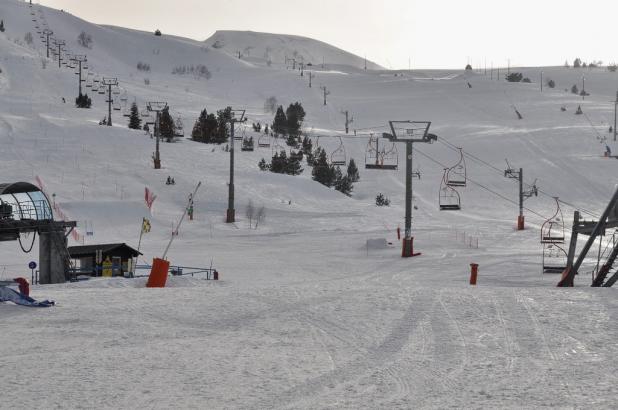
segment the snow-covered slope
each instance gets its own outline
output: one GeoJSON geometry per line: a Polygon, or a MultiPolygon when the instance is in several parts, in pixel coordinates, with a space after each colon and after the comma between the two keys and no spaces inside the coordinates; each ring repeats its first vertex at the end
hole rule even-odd
{"type": "MultiPolygon", "coordinates": [[[[45,51],[36,36],[34,46],[23,45],[24,34],[35,30],[26,2],[7,0],[0,3],[0,16],[8,29],[0,37],[0,182],[41,180],[66,216],[78,221],[87,244],[121,242],[136,246],[143,215],[151,219],[152,231],[143,238],[141,264],[161,255],[197,181],[204,183],[195,200],[195,220],[185,222],[168,255],[173,264],[216,267],[222,275],[219,283],[174,276],[168,289],[144,289],[144,280],[94,280],[83,283],[33,287],[34,297],[55,299],[59,306],[42,312],[0,304],[0,352],[4,365],[0,377],[3,401],[25,407],[152,408],[446,408],[613,407],[615,400],[615,316],[618,310],[613,289],[588,289],[590,263],[585,264],[571,291],[553,289],[557,276],[540,274],[539,226],[554,212],[553,195],[562,198],[567,227],[575,208],[599,215],[617,183],[618,160],[601,158],[606,144],[618,151],[609,134],[618,75],[601,70],[542,69],[558,86],[539,92],[540,68],[517,69],[534,82],[512,84],[479,74],[456,71],[386,72],[314,67],[313,87],[297,72],[233,56],[235,50],[179,38],[93,25],[66,13],[40,7],[50,28],[69,44],[71,52],[87,54],[94,74],[118,78],[130,101],[167,101],[174,112],[182,115],[187,134],[202,108],[212,112],[229,105],[246,109],[249,122],[271,123],[273,114],[264,110],[264,101],[273,95],[283,107],[298,100],[306,110],[305,132],[330,154],[340,147],[360,165],[360,178],[350,198],[312,181],[308,165],[299,177],[260,172],[256,164],[286,144],[271,139],[271,147],[235,153],[237,224],[225,224],[229,154],[221,147],[186,140],[161,146],[163,170],[152,170],[153,141],[145,132],[126,129],[126,119],[115,111],[113,128],[96,125],[107,112],[104,97],[95,93],[93,109],[80,111],[71,104],[78,91],[75,73],[44,57],[45,51]],[[388,132],[388,120],[430,120],[439,142],[415,145],[414,166],[422,175],[414,184],[413,232],[419,257],[402,260],[395,229],[403,224],[404,147],[399,147],[399,171],[382,172],[363,168],[369,133],[388,132]],[[444,167],[458,162],[458,147],[465,149],[469,184],[461,190],[462,212],[439,212],[438,193],[444,167]],[[518,211],[516,183],[504,177],[505,157],[513,167],[523,167],[526,183],[536,182],[542,193],[526,201],[526,231],[513,230],[518,211]],[[209,80],[171,74],[177,65],[205,64],[213,76],[209,80]],[[258,229],[249,229],[245,212],[249,201],[267,212],[258,229]],[[591,95],[584,100],[564,90],[583,80],[591,95]],[[480,263],[479,287],[468,287],[469,263],[480,263]],[[75,43],[81,30],[93,35],[93,47],[85,50],[75,43]],[[143,203],[145,186],[158,195],[151,214],[143,203]],[[366,239],[385,238],[393,244],[383,249],[369,249],[366,239]],[[393,200],[388,208],[373,205],[378,191],[393,200]],[[345,109],[354,117],[349,136],[343,133],[345,109]],[[137,62],[150,64],[150,72],[137,71],[137,62]],[[175,176],[176,186],[164,185],[167,175],[175,176]],[[322,85],[330,92],[324,107],[322,85]],[[573,115],[579,104],[587,115],[573,115]],[[525,117],[518,121],[514,107],[525,117]]],[[[23,254],[16,243],[0,243],[0,280],[29,275],[26,265],[37,254],[23,254]]],[[[260,137],[239,126],[237,132],[260,137]]]]}
{"type": "Polygon", "coordinates": [[[205,41],[207,45],[237,57],[240,53],[241,59],[263,65],[265,64],[279,66],[287,64],[292,67],[292,61],[286,62],[295,58],[297,64],[303,63],[309,66],[314,66],[347,69],[362,70],[366,68],[370,70],[383,69],[382,67],[372,62],[320,41],[300,36],[242,31],[219,30],[205,41]]]}

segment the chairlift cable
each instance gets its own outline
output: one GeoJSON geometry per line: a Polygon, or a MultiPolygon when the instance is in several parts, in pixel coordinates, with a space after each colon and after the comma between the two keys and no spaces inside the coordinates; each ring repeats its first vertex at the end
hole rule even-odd
{"type": "MultiPolygon", "coordinates": [[[[505,170],[501,170],[485,161],[470,153],[466,151],[463,151],[464,155],[479,163],[492,169],[497,171],[502,176],[505,170]]],[[[595,218],[599,218],[599,215],[591,211],[586,210],[585,208],[579,207],[563,200],[558,200],[563,204],[572,208],[595,218]]],[[[444,138],[442,137],[437,140],[455,151],[460,149],[444,138]]],[[[550,198],[556,197],[557,196],[537,188],[539,193],[550,198]]],[[[533,186],[524,182],[524,184],[529,188],[533,186]]],[[[516,183],[518,181],[513,178],[512,182],[516,183]]]]}
{"type": "MultiPolygon", "coordinates": [[[[519,205],[519,203],[491,189],[480,183],[473,180],[468,177],[467,180],[481,188],[505,200],[506,201],[515,205],[519,205]]],[[[431,161],[439,165],[443,168],[449,168],[449,167],[441,163],[430,156],[426,154],[417,148],[416,151],[431,161]]],[[[526,207],[523,208],[530,212],[544,219],[548,219],[542,215],[537,212],[526,207]]]]}

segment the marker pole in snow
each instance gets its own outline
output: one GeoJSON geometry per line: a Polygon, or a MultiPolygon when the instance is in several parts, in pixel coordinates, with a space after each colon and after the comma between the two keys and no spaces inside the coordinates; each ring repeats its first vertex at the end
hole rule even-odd
{"type": "Polygon", "coordinates": [[[616,94],[616,99],[614,102],[614,109],[615,107],[614,114],[614,125],[613,132],[614,136],[613,140],[615,141],[617,140],[616,136],[617,136],[617,118],[618,98],[618,90],[616,94]]]}
{"type": "MultiPolygon", "coordinates": [[[[192,194],[189,198],[187,205],[184,210],[183,214],[175,228],[174,232],[178,232],[181,225],[188,211],[189,207],[190,206],[198,191],[201,185],[201,180],[196,186],[192,194]]],[[[176,235],[172,234],[163,254],[161,259],[165,259],[167,254],[176,235]]]]}
{"type": "Polygon", "coordinates": [[[420,255],[420,253],[414,253],[413,246],[413,237],[411,236],[412,208],[413,191],[412,186],[412,176],[413,142],[426,143],[431,143],[437,139],[436,135],[428,133],[431,122],[427,121],[408,121],[389,121],[392,134],[383,133],[383,138],[390,140],[392,142],[406,142],[406,187],[405,200],[406,204],[405,221],[405,234],[402,247],[402,257],[410,257],[420,255]]]}

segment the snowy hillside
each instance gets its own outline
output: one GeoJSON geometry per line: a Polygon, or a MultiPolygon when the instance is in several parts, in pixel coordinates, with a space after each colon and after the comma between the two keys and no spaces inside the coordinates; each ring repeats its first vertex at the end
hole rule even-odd
{"type": "MultiPolygon", "coordinates": [[[[339,68],[345,70],[355,69],[355,71],[364,69],[375,70],[384,69],[371,61],[366,61],[366,68],[364,58],[359,57],[317,40],[299,36],[253,32],[229,31],[218,31],[205,41],[207,45],[236,57],[240,54],[241,59],[262,65],[273,65],[278,66],[285,65],[287,60],[295,59],[297,64],[304,63],[308,69],[312,66],[323,68],[339,68]]],[[[291,67],[294,63],[290,61],[286,63],[291,67]]]]}
{"type": "MultiPolygon", "coordinates": [[[[555,289],[557,275],[541,275],[540,225],[555,212],[554,196],[561,197],[567,229],[577,208],[588,220],[602,212],[618,181],[618,160],[602,158],[607,145],[618,154],[610,133],[618,75],[602,69],[518,68],[532,83],[509,83],[490,75],[452,70],[397,72],[362,70],[364,60],[324,44],[295,37],[221,31],[205,42],[93,24],[57,10],[34,6],[35,23],[26,2],[7,0],[0,3],[6,31],[0,34],[0,182],[40,180],[67,218],[78,221],[79,242],[70,237],[69,245],[124,242],[137,247],[142,217],[151,218],[152,231],[143,237],[141,265],[160,257],[196,183],[203,181],[195,200],[195,219],[184,223],[168,255],[173,265],[216,267],[222,278],[217,282],[173,276],[167,289],[145,289],[143,279],[111,279],[32,287],[34,298],[56,299],[57,307],[35,311],[0,302],[0,351],[4,365],[0,377],[3,401],[25,407],[94,408],[513,408],[612,408],[615,404],[617,304],[613,289],[588,288],[593,261],[586,261],[573,289],[555,289]],[[107,113],[106,96],[94,93],[91,110],[74,108],[78,80],[73,70],[45,57],[46,49],[35,31],[45,23],[73,54],[87,54],[92,77],[116,77],[128,103],[136,101],[142,111],[148,101],[167,101],[175,117],[181,115],[187,137],[202,108],[212,113],[227,106],[246,110],[248,122],[272,123],[273,113],[263,107],[271,96],[285,108],[298,100],[307,112],[303,131],[331,155],[340,148],[360,166],[360,178],[350,197],[312,181],[309,165],[299,177],[259,171],[257,164],[287,146],[282,140],[269,139],[270,146],[235,154],[236,224],[224,223],[228,195],[229,155],[222,147],[184,140],[161,144],[162,170],[153,170],[151,157],[156,142],[143,131],[129,130],[122,110],[113,112],[113,127],[97,125],[107,113]],[[369,136],[389,132],[388,120],[431,121],[436,144],[415,144],[414,167],[422,177],[414,180],[413,234],[419,257],[403,259],[395,231],[404,224],[405,147],[396,147],[399,167],[395,172],[364,169],[369,136]],[[469,185],[460,190],[462,211],[440,212],[437,201],[444,168],[458,163],[459,147],[464,149],[469,185]],[[525,201],[526,231],[516,231],[518,184],[504,177],[505,158],[513,168],[523,168],[527,187],[536,181],[540,194],[525,201]],[[328,67],[312,66],[313,82],[281,63],[290,51],[328,67]],[[249,202],[265,209],[266,218],[257,229],[250,229],[246,211],[249,202]],[[211,78],[172,74],[175,67],[206,65],[211,78]],[[478,287],[468,286],[469,263],[480,264],[478,287]],[[158,195],[151,213],[144,203],[145,186],[158,195]],[[76,42],[82,30],[93,37],[91,49],[76,42]],[[384,238],[391,244],[379,249],[367,247],[367,240],[384,238]],[[375,207],[378,192],[391,199],[391,207],[375,207]],[[583,75],[587,98],[570,93],[573,84],[581,88],[583,75]],[[540,72],[557,87],[539,89],[540,72]],[[355,118],[345,135],[343,110],[355,118]],[[32,46],[23,41],[27,32],[34,33],[32,46]],[[174,187],[164,184],[168,174],[176,179],[174,187]],[[266,49],[277,63],[267,66],[266,49]],[[150,71],[138,70],[139,62],[150,66],[150,71]],[[322,86],[329,92],[325,106],[322,86]],[[574,115],[579,105],[586,115],[574,115]]],[[[30,275],[27,263],[37,259],[38,243],[28,255],[15,242],[0,243],[0,280],[30,275]]],[[[261,138],[248,127],[238,126],[237,133],[261,138]]]]}

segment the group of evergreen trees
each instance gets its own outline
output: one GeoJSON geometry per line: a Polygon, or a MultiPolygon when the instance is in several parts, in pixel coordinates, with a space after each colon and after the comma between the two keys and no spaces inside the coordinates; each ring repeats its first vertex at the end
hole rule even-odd
{"type": "Polygon", "coordinates": [[[278,107],[272,124],[271,129],[274,133],[285,136],[287,136],[287,145],[294,147],[298,147],[302,124],[306,115],[305,111],[300,103],[298,102],[289,105],[284,113],[282,105],[278,107]]]}
{"type": "Polygon", "coordinates": [[[81,108],[90,108],[92,104],[91,98],[86,94],[82,94],[80,93],[78,97],[77,97],[75,101],[76,107],[81,108]]]}
{"type": "Polygon", "coordinates": [[[303,157],[303,151],[291,151],[289,158],[285,150],[281,150],[279,153],[275,153],[268,165],[263,157],[257,166],[263,171],[267,170],[276,173],[291,175],[300,175],[303,171],[301,164],[303,157]]]}
{"type": "Polygon", "coordinates": [[[231,118],[231,107],[228,107],[223,110],[218,110],[216,116],[212,113],[208,114],[205,108],[203,109],[195,123],[191,134],[192,139],[199,142],[221,144],[227,142],[229,134],[227,124],[231,118]]]}
{"type": "Polygon", "coordinates": [[[353,159],[351,159],[347,168],[347,172],[344,176],[340,168],[340,167],[329,163],[325,150],[318,146],[314,154],[314,159],[312,165],[312,179],[328,187],[333,187],[338,191],[350,196],[353,189],[353,183],[359,181],[359,174],[358,169],[353,159]]]}

